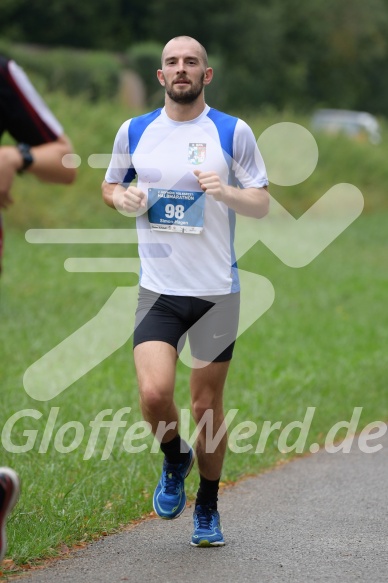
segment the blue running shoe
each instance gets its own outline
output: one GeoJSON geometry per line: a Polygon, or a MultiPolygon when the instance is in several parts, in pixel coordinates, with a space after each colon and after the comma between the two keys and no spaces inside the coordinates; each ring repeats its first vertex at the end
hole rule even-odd
{"type": "Polygon", "coordinates": [[[189,457],[185,463],[177,464],[168,463],[164,459],[162,474],[158,484],[154,492],[153,501],[153,506],[156,513],[159,517],[166,519],[173,519],[179,517],[183,512],[186,506],[186,496],[184,488],[184,481],[190,472],[194,462],[195,456],[194,451],[191,447],[189,450],[189,457]]]}
{"type": "Polygon", "coordinates": [[[201,547],[222,546],[225,544],[224,540],[218,511],[207,506],[196,505],[193,517],[194,521],[194,531],[191,542],[191,546],[201,547]]]}

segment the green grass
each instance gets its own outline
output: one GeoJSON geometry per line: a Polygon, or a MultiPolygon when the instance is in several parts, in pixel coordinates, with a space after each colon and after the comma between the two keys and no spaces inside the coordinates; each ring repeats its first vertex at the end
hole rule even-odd
{"type": "MultiPolygon", "coordinates": [[[[28,245],[23,234],[29,228],[51,227],[74,228],[123,228],[133,223],[102,205],[99,186],[105,172],[89,168],[86,161],[91,152],[109,152],[117,128],[128,114],[116,103],[87,107],[83,102],[52,95],[50,102],[67,129],[82,160],[77,183],[69,188],[40,184],[31,177],[17,178],[14,191],[16,203],[7,213],[5,259],[0,291],[2,358],[0,384],[2,393],[1,426],[16,412],[27,408],[42,413],[39,419],[27,417],[16,422],[11,436],[15,444],[23,445],[36,430],[35,446],[26,453],[11,453],[2,448],[1,464],[13,466],[23,479],[22,496],[8,523],[9,555],[19,565],[59,553],[61,542],[69,546],[115,530],[152,511],[152,493],[160,472],[161,456],[148,453],[153,439],[138,440],[149,448],[143,453],[129,453],[122,447],[125,432],[133,423],[141,420],[132,355],[131,340],[52,401],[45,403],[31,399],[23,389],[23,373],[32,363],[93,317],[117,287],[135,285],[135,278],[129,274],[66,273],[63,264],[67,257],[134,256],[135,249],[117,245],[28,245]],[[83,460],[91,430],[90,423],[102,409],[111,409],[113,413],[126,406],[132,409],[123,418],[127,425],[119,430],[111,457],[101,460],[108,432],[102,429],[91,459],[83,460]],[[78,448],[69,453],[59,453],[54,445],[62,442],[59,431],[67,422],[78,422],[85,432],[78,448]],[[40,444],[51,408],[58,408],[58,417],[46,452],[39,453],[40,444]]],[[[225,409],[239,409],[232,426],[248,420],[257,424],[258,432],[239,445],[252,444],[254,449],[241,455],[227,450],[223,481],[234,481],[247,474],[255,474],[292,455],[280,452],[277,445],[278,432],[272,433],[262,454],[253,453],[264,421],[287,423],[303,419],[308,407],[316,407],[305,450],[314,442],[323,443],[328,430],[338,421],[349,420],[355,407],[363,407],[359,430],[372,421],[388,419],[388,400],[386,387],[388,320],[386,307],[387,273],[386,239],[388,211],[382,194],[386,187],[386,142],[377,147],[319,136],[319,144],[322,155],[315,174],[299,187],[271,188],[272,194],[297,216],[336,182],[353,182],[367,197],[367,211],[306,268],[290,269],[259,242],[240,260],[240,267],[269,278],[276,291],[275,303],[238,341],[226,388],[225,409]]],[[[179,408],[189,408],[188,381],[189,369],[182,363],[178,365],[176,398],[179,408]]],[[[275,121],[286,121],[282,116],[250,120],[257,133],[275,121]]],[[[198,484],[195,471],[187,481],[189,497],[193,497],[198,484]]],[[[69,430],[62,440],[65,446],[72,442],[75,430],[69,430]]],[[[130,307],[123,306],[123,318],[130,307]]],[[[289,443],[298,435],[292,432],[289,443]]]]}

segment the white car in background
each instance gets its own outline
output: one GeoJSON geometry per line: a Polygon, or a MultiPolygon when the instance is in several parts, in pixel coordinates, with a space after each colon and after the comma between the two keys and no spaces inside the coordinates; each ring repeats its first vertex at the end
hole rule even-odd
{"type": "Polygon", "coordinates": [[[337,134],[341,133],[359,141],[368,141],[374,144],[378,144],[381,140],[379,123],[375,117],[369,113],[356,111],[333,109],[320,109],[313,114],[312,121],[312,128],[317,131],[323,131],[329,134],[337,134]]]}

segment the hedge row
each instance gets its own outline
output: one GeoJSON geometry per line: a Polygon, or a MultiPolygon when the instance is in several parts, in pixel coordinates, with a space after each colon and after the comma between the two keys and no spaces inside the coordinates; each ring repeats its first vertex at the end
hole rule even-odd
{"type": "MultiPolygon", "coordinates": [[[[143,82],[146,94],[147,106],[151,108],[160,106],[164,99],[164,92],[156,79],[156,70],[160,68],[163,45],[151,42],[145,42],[136,44],[119,54],[99,51],[88,51],[60,48],[52,49],[25,45],[11,44],[0,39],[0,53],[17,61],[20,66],[24,68],[35,84],[43,92],[61,91],[70,96],[81,95],[92,102],[112,98],[117,95],[121,74],[124,69],[130,69],[139,75],[143,82]]],[[[210,105],[221,108],[224,104],[224,94],[222,90],[223,67],[220,58],[212,57],[208,63],[215,68],[215,76],[211,84],[206,90],[206,97],[210,105]]]]}
{"type": "Polygon", "coordinates": [[[40,88],[46,91],[62,91],[71,96],[81,94],[92,101],[113,97],[117,92],[122,65],[119,57],[111,53],[92,51],[75,51],[67,49],[45,49],[34,47],[7,44],[0,41],[0,53],[15,60],[37,82],[40,88]]]}

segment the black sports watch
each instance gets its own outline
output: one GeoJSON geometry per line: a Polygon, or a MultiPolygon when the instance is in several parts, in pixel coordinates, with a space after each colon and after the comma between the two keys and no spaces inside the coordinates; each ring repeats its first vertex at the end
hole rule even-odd
{"type": "Polygon", "coordinates": [[[18,174],[22,174],[34,161],[33,155],[32,154],[30,150],[30,146],[28,144],[24,143],[18,143],[17,146],[16,146],[22,156],[23,162],[23,163],[22,167],[18,170],[18,174]]]}

